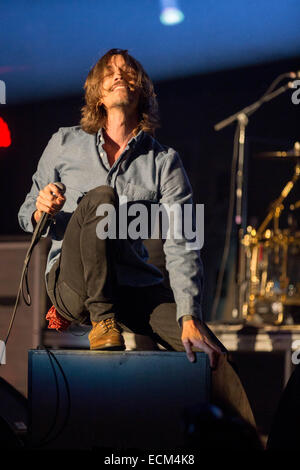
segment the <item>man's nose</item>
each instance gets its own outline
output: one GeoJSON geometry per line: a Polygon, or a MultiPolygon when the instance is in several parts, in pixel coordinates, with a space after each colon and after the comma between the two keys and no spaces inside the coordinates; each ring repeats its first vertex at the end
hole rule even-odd
{"type": "Polygon", "coordinates": [[[122,73],[121,69],[116,69],[114,72],[114,81],[118,81],[118,80],[122,79],[123,76],[122,73]]]}

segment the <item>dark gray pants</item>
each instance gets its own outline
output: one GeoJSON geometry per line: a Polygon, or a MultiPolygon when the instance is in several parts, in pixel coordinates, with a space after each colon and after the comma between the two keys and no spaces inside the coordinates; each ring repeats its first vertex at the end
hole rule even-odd
{"type": "Polygon", "coordinates": [[[117,284],[114,271],[116,246],[115,240],[98,238],[96,234],[96,227],[102,216],[96,216],[97,207],[102,203],[117,204],[117,196],[112,188],[108,186],[100,186],[88,192],[80,202],[69,222],[64,237],[60,258],[54,265],[49,273],[47,287],[49,296],[59,313],[68,320],[81,323],[92,321],[99,321],[109,317],[115,317],[124,330],[150,336],[156,341],[168,348],[178,351],[184,350],[181,340],[181,331],[176,319],[176,307],[172,291],[162,284],[146,287],[121,286],[117,284]]]}

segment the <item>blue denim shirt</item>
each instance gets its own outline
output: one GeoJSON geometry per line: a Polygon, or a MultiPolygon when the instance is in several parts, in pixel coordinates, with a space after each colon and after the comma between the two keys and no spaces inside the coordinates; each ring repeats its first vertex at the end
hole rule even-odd
{"type": "MultiPolygon", "coordinates": [[[[82,130],[80,126],[61,128],[52,137],[43,153],[33,178],[32,187],[19,211],[19,224],[27,232],[33,232],[32,215],[36,208],[35,204],[39,191],[51,182],[62,181],[66,187],[66,201],[61,211],[57,214],[45,233],[52,238],[52,245],[48,256],[46,275],[60,254],[65,229],[70,218],[82,197],[90,190],[101,185],[108,185],[114,188],[119,196],[125,195],[129,203],[133,201],[152,203],[183,204],[192,203],[192,189],[178,154],[174,149],[162,145],[147,133],[141,131],[129,141],[123,153],[111,167],[103,147],[104,141],[102,130],[93,135],[82,130]]],[[[177,320],[186,315],[192,315],[202,319],[201,308],[203,270],[199,250],[187,250],[186,239],[176,239],[172,237],[165,240],[164,249],[166,257],[166,264],[177,307],[177,320]]],[[[163,275],[157,268],[147,262],[148,253],[141,239],[135,240],[118,240],[122,245],[116,267],[118,281],[120,285],[141,286],[153,285],[162,281],[163,275]]]]}

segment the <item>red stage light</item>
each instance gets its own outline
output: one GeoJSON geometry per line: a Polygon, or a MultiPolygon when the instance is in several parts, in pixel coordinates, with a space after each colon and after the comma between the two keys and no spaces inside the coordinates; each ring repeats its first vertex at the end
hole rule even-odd
{"type": "Polygon", "coordinates": [[[0,116],[0,147],[9,147],[11,144],[11,138],[9,129],[7,124],[0,116]]]}

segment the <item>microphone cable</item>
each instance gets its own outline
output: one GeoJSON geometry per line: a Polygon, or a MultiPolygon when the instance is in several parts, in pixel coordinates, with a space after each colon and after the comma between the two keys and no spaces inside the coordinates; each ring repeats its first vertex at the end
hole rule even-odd
{"type": "MultiPolygon", "coordinates": [[[[5,349],[7,343],[15,320],[17,309],[19,302],[21,294],[26,305],[29,306],[31,305],[31,298],[29,289],[28,276],[28,269],[33,250],[36,245],[40,239],[45,228],[49,220],[49,214],[44,212],[41,217],[35,228],[29,247],[25,256],[24,262],[17,294],[16,300],[11,318],[7,332],[4,342],[4,347],[0,359],[0,365],[5,349]],[[24,293],[24,282],[25,280],[26,293],[24,293]]],[[[56,182],[54,183],[63,194],[66,189],[64,184],[60,182],[56,182]]]]}

